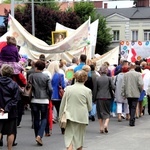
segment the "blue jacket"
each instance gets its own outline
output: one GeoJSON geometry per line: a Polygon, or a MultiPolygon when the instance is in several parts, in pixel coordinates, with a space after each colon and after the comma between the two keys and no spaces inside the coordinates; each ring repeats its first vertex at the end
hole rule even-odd
{"type": "Polygon", "coordinates": [[[14,82],[11,78],[3,76],[4,77],[0,77],[0,108],[3,108],[5,112],[8,112],[8,118],[16,118],[17,116],[17,104],[21,97],[20,96],[19,88],[16,82],[14,82]]]}
{"type": "Polygon", "coordinates": [[[59,87],[58,89],[59,85],[59,81],[60,82],[63,89],[65,88],[64,75],[63,74],[55,73],[53,76],[51,83],[53,90],[52,96],[52,100],[60,100],[59,91],[58,92],[59,87]]]}

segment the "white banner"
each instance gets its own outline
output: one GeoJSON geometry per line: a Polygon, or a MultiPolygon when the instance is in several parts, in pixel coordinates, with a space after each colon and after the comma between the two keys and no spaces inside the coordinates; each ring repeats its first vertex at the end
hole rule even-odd
{"type": "Polygon", "coordinates": [[[75,29],[72,29],[65,26],[59,23],[56,23],[55,31],[62,30],[66,30],[67,32],[67,36],[69,36],[75,32],[75,29]]]}
{"type": "Polygon", "coordinates": [[[85,46],[87,46],[88,30],[89,20],[87,21],[76,30],[72,35],[67,37],[62,41],[56,44],[48,46],[44,41],[40,40],[33,36],[22,27],[20,23],[11,16],[10,17],[10,32],[11,30],[13,37],[14,35],[17,41],[18,41],[18,45],[37,52],[44,53],[60,53],[73,50],[77,50],[84,47],[85,46]]]}
{"type": "Polygon", "coordinates": [[[115,64],[118,64],[118,58],[119,50],[119,46],[117,47],[112,50],[111,50],[108,52],[102,55],[97,58],[93,59],[96,61],[96,64],[98,68],[99,69],[101,65],[105,62],[108,62],[111,66],[115,64]]]}
{"type": "MultiPolygon", "coordinates": [[[[90,37],[89,35],[90,39],[90,45],[91,57],[93,57],[95,53],[96,44],[97,38],[97,33],[99,20],[97,18],[97,20],[90,24],[90,37]]],[[[74,32],[76,30],[67,27],[59,23],[56,23],[56,26],[55,31],[66,30],[68,34],[68,36],[71,36],[74,32]]]]}
{"type": "Polygon", "coordinates": [[[88,40],[88,34],[89,24],[89,20],[87,21],[76,30],[75,30],[73,35],[65,38],[64,40],[58,43],[53,45],[49,45],[43,41],[33,36],[27,31],[26,31],[20,23],[14,18],[10,15],[9,22],[10,30],[0,38],[0,42],[6,41],[6,36],[13,36],[16,38],[17,42],[17,43],[20,47],[21,45],[20,54],[27,54],[30,59],[38,59],[40,54],[45,54],[47,60],[56,60],[65,59],[69,62],[71,62],[71,59],[78,54],[78,58],[81,54],[86,53],[88,58],[90,58],[89,47],[87,40],[88,40]],[[86,47],[86,52],[85,50],[86,47]]]}
{"type": "Polygon", "coordinates": [[[130,51],[132,47],[133,47],[136,53],[137,58],[145,58],[150,57],[150,43],[149,41],[145,42],[138,41],[138,42],[121,41],[120,43],[121,49],[121,56],[127,59],[128,57],[129,49],[130,51]]]}

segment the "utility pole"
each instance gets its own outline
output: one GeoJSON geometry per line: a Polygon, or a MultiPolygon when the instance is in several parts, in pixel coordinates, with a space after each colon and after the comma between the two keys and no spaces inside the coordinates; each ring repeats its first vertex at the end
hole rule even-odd
{"type": "Polygon", "coordinates": [[[32,0],[32,35],[35,36],[35,25],[34,12],[34,0],[32,0]]]}
{"type": "Polygon", "coordinates": [[[14,2],[16,1],[12,0],[11,1],[11,14],[14,18],[14,2]]]}

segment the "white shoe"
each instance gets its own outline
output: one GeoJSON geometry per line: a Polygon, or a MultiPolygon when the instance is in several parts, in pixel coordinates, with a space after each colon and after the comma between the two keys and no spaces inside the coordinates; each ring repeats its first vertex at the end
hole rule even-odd
{"type": "Polygon", "coordinates": [[[116,114],[113,112],[111,113],[112,117],[116,117],[116,114]]]}

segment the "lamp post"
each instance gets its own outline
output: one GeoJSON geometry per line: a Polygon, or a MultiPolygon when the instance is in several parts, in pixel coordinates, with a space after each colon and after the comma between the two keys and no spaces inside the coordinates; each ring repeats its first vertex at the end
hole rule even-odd
{"type": "MultiPolygon", "coordinates": [[[[32,8],[31,12],[32,16],[31,15],[32,21],[32,35],[35,36],[35,25],[34,12],[34,0],[32,0],[32,4],[31,2],[32,7],[31,10],[32,8]]],[[[11,0],[11,14],[14,18],[14,10],[15,0],[11,0]]]]}
{"type": "Polygon", "coordinates": [[[35,25],[34,12],[34,0],[32,0],[32,35],[35,36],[35,25]]]}
{"type": "Polygon", "coordinates": [[[11,14],[14,18],[14,0],[11,0],[11,14]]]}

